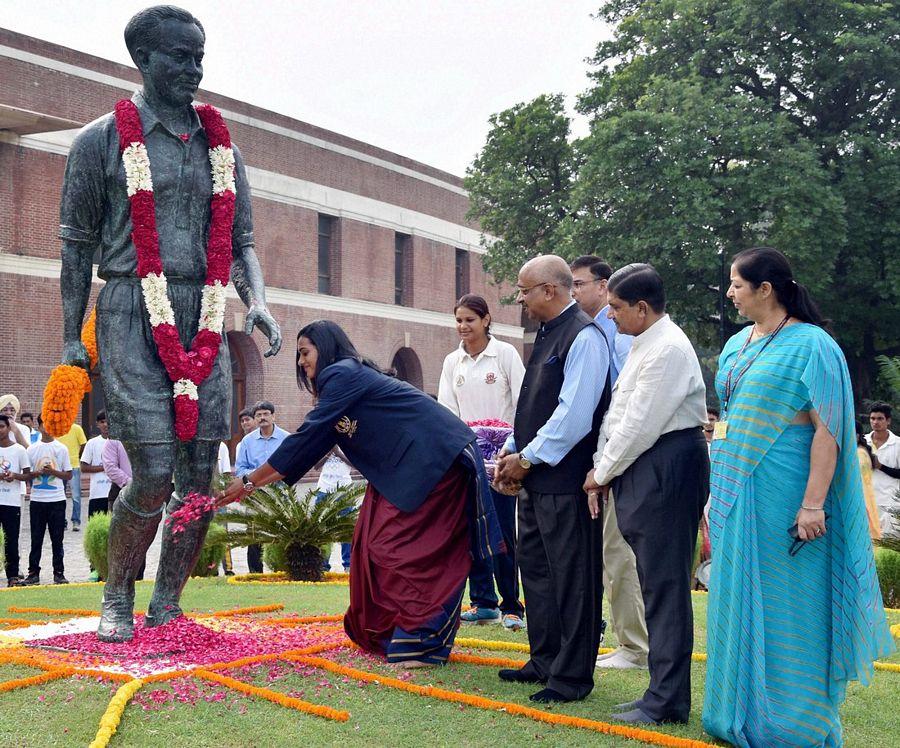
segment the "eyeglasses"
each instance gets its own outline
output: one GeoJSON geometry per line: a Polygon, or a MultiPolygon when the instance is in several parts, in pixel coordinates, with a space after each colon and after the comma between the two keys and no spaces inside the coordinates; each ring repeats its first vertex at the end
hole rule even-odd
{"type": "Polygon", "coordinates": [[[517,285],[516,286],[518,294],[521,294],[524,298],[532,289],[542,286],[548,286],[555,287],[559,284],[548,282],[542,282],[534,285],[530,287],[524,288],[517,285]]]}
{"type": "Polygon", "coordinates": [[[581,280],[577,280],[573,281],[573,287],[576,289],[581,289],[586,285],[590,283],[598,283],[605,279],[596,279],[588,281],[581,280]]]}

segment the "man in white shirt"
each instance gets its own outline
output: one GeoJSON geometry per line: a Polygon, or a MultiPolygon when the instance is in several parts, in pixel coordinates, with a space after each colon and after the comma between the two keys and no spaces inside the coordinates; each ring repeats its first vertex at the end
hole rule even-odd
{"type": "MultiPolygon", "coordinates": [[[[17,422],[17,416],[20,409],[20,401],[15,395],[11,394],[0,395],[0,414],[7,416],[11,420],[13,428],[10,434],[11,439],[27,449],[32,444],[36,441],[32,439],[32,430],[27,426],[17,422]]],[[[19,484],[21,497],[27,501],[27,482],[22,480],[19,484]]]]}
{"type": "MultiPolygon", "coordinates": [[[[603,503],[603,585],[609,604],[611,621],[619,645],[614,651],[597,657],[597,668],[630,669],[646,668],[649,643],[644,614],[644,606],[634,553],[619,530],[613,496],[609,495],[603,503]]],[[[631,349],[634,338],[617,330],[615,323],[608,317],[608,281],[613,272],[611,266],[597,256],[581,256],[570,264],[573,275],[573,297],[583,311],[593,318],[604,331],[610,347],[610,377],[614,385],[631,349]]]]}
{"type": "Polygon", "coordinates": [[[690,709],[690,671],[693,642],[693,626],[690,589],[691,566],[701,512],[708,496],[709,458],[701,428],[706,422],[705,387],[699,362],[688,338],[665,312],[665,293],[661,277],[649,264],[631,264],[615,272],[609,280],[609,302],[618,330],[636,336],[632,349],[613,390],[612,402],[600,430],[594,465],[585,482],[591,516],[599,518],[600,497],[613,490],[619,528],[635,553],[649,636],[650,685],[641,698],[618,706],[614,718],[629,723],[687,722],[690,709]]]}
{"type": "Polygon", "coordinates": [[[900,438],[890,430],[892,413],[891,405],[879,401],[871,406],[869,416],[872,432],[865,437],[872,450],[873,462],[872,485],[879,510],[882,537],[889,538],[900,537],[900,519],[893,515],[900,510],[900,438]]]}
{"type": "Polygon", "coordinates": [[[49,531],[52,550],[53,577],[55,584],[68,584],[64,575],[63,554],[63,538],[65,522],[66,499],[63,481],[71,479],[72,472],[67,448],[51,436],[44,427],[41,416],[38,416],[38,424],[42,437],[40,441],[30,446],[27,451],[28,459],[31,465],[32,490],[29,511],[31,542],[28,577],[22,582],[23,586],[40,584],[40,564],[45,532],[49,531]]]}
{"type": "Polygon", "coordinates": [[[105,411],[100,411],[96,417],[97,427],[100,433],[87,441],[80,462],[82,472],[90,476],[88,512],[88,518],[99,512],[109,511],[108,498],[112,483],[103,466],[103,452],[108,439],[109,429],[105,411]]]}
{"type": "Polygon", "coordinates": [[[29,477],[30,465],[26,449],[11,437],[11,432],[15,427],[14,422],[6,415],[0,415],[0,522],[4,535],[5,570],[9,587],[18,586],[23,581],[19,571],[19,543],[21,516],[21,496],[19,483],[29,477]]]}

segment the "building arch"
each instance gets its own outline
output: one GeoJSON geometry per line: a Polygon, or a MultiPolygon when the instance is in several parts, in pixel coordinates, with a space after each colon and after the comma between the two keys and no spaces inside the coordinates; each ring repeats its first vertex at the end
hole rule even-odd
{"type": "Polygon", "coordinates": [[[264,385],[264,373],[261,355],[252,337],[241,331],[229,331],[226,336],[231,362],[232,386],[232,397],[230,425],[231,437],[228,441],[230,453],[234,458],[234,451],[243,434],[239,422],[238,413],[243,409],[263,399],[264,385]]]}
{"type": "Polygon", "coordinates": [[[398,349],[394,354],[391,361],[390,367],[396,370],[396,375],[398,379],[409,383],[421,390],[425,389],[421,363],[418,356],[412,348],[404,346],[398,349]]]}

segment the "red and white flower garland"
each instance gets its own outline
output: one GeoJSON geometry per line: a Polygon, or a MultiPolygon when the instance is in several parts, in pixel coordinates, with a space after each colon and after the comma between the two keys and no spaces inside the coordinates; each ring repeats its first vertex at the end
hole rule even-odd
{"type": "Polygon", "coordinates": [[[176,437],[186,442],[196,435],[199,414],[198,387],[211,373],[221,341],[225,307],[225,288],[229,280],[232,258],[232,230],[236,197],[234,172],[235,162],[229,133],[219,111],[210,105],[198,105],[196,110],[208,140],[213,189],[207,255],[207,273],[202,295],[198,333],[187,351],[181,343],[167,289],[167,281],[162,267],[156,223],[151,167],[144,139],[139,111],[131,100],[121,100],[115,106],[115,122],[124,164],[133,230],[132,237],[137,256],[137,273],[141,280],[142,291],[158,353],[173,384],[176,437]]]}

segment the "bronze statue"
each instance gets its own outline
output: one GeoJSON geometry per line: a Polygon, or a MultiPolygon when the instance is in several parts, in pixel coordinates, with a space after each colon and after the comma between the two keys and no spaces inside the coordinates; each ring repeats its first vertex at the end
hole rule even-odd
{"type": "MultiPolygon", "coordinates": [[[[61,203],[62,270],[61,285],[64,314],[63,362],[88,367],[87,353],[79,338],[91,286],[92,258],[99,249],[99,276],[106,281],[96,304],[100,375],[112,437],[122,441],[133,466],[133,480],[115,501],[110,527],[109,565],[98,635],[103,641],[126,641],[133,637],[134,578],[156,533],[165,504],[173,512],[189,492],[209,493],[219,442],[230,437],[231,370],[228,349],[221,322],[225,294],[219,285],[219,318],[206,326],[221,337],[218,348],[186,355],[207,357],[206,376],[196,388],[184,379],[175,383],[174,395],[190,393],[197,429],[189,440],[175,425],[185,423],[173,404],[173,377],[155,337],[161,313],[149,294],[135,244],[140,232],[129,198],[141,178],[120,148],[121,123],[112,112],[85,126],[74,140],[67,163],[61,203]]],[[[144,175],[155,213],[164,307],[167,287],[169,328],[187,352],[202,328],[201,308],[209,308],[207,266],[213,267],[210,245],[213,195],[221,193],[211,169],[211,127],[208,134],[192,103],[202,75],[205,34],[201,23],[186,11],[172,6],[154,6],[135,14],[125,29],[125,43],[143,79],[143,88],[122,106],[137,116],[149,160],[149,176],[144,175]]],[[[233,146],[233,168],[226,168],[233,195],[230,277],[247,308],[246,333],[258,326],[269,340],[268,357],[281,349],[281,330],[267,308],[261,269],[254,250],[249,186],[240,152],[233,146]]],[[[145,625],[154,627],[181,615],[178,599],[200,551],[209,523],[209,517],[175,536],[164,527],[160,562],[145,625]]]]}

